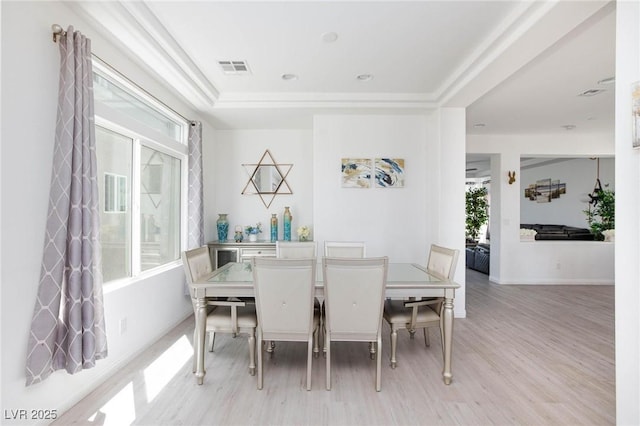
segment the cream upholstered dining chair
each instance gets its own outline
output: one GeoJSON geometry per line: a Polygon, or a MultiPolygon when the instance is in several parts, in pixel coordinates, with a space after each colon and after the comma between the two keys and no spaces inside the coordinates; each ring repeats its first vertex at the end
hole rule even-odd
{"type": "Polygon", "coordinates": [[[335,258],[323,257],[323,264],[325,307],[325,343],[327,351],[326,356],[326,389],[331,390],[331,341],[356,341],[373,343],[376,348],[376,380],[375,387],[378,392],[381,388],[381,370],[382,316],[386,283],[387,279],[388,257],[356,259],[358,258],[335,258]]]}
{"type": "MultiPolygon", "coordinates": [[[[359,241],[325,241],[324,246],[324,256],[328,257],[343,258],[362,258],[366,257],[366,243],[359,241]]],[[[322,305],[321,325],[324,320],[325,313],[324,312],[324,305],[322,305]]],[[[375,350],[372,344],[371,347],[371,353],[373,358],[375,350]]],[[[323,353],[326,357],[326,344],[323,348],[323,353]]]]}
{"type": "MultiPolygon", "coordinates": [[[[258,320],[257,331],[257,346],[261,349],[263,341],[288,341],[307,342],[307,373],[306,384],[307,390],[311,390],[311,372],[314,336],[319,330],[319,313],[314,308],[314,297],[316,277],[316,258],[300,259],[257,258],[252,259],[253,278],[258,320]]],[[[263,389],[263,357],[262,350],[258,350],[258,389],[263,389]]]]}
{"type": "MultiPolygon", "coordinates": [[[[317,254],[317,242],[313,241],[276,241],[276,257],[284,259],[309,258],[316,258],[317,254]]],[[[314,334],[314,356],[319,357],[319,333],[314,334]]],[[[321,305],[318,299],[314,297],[314,309],[320,314],[321,305]]],[[[272,353],[275,347],[275,342],[269,342],[267,346],[267,352],[272,353]]]]}
{"type": "Polygon", "coordinates": [[[276,241],[276,258],[283,258],[291,259],[296,258],[315,258],[317,254],[317,242],[313,241],[305,241],[301,242],[293,241],[276,241]]]}
{"type": "MultiPolygon", "coordinates": [[[[213,351],[216,332],[239,334],[248,334],[249,354],[249,371],[251,375],[255,375],[255,332],[257,324],[255,305],[248,305],[244,302],[224,299],[219,300],[207,299],[208,311],[206,321],[205,330],[209,335],[209,351],[213,351]]],[[[182,257],[187,282],[190,284],[212,272],[212,265],[208,247],[205,246],[183,252],[182,257]]],[[[197,337],[194,330],[194,352],[193,371],[195,372],[196,358],[195,354],[196,346],[195,341],[197,337]]],[[[191,298],[195,316],[197,315],[195,299],[191,298]]]]}
{"type": "MultiPolygon", "coordinates": [[[[383,317],[389,324],[391,328],[391,367],[396,368],[397,364],[396,355],[398,330],[403,329],[408,330],[413,340],[416,329],[422,328],[426,347],[430,345],[428,327],[439,326],[441,339],[443,338],[442,323],[443,298],[430,298],[423,300],[386,300],[383,317]]],[[[427,265],[427,272],[443,280],[453,280],[459,253],[458,249],[451,249],[431,244],[427,265]]],[[[442,342],[442,349],[444,355],[444,342],[442,342]]]]}
{"type": "Polygon", "coordinates": [[[364,242],[356,241],[358,242],[344,241],[325,241],[324,246],[324,256],[328,257],[349,258],[362,258],[366,257],[366,246],[364,242]]]}

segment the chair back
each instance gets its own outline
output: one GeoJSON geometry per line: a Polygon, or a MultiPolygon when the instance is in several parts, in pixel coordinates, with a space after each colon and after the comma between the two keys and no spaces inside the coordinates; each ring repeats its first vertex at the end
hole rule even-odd
{"type": "Polygon", "coordinates": [[[182,259],[186,277],[189,284],[193,283],[202,277],[213,271],[209,250],[207,246],[203,246],[198,248],[186,251],[182,253],[182,259]]]}
{"type": "Polygon", "coordinates": [[[313,330],[314,298],[316,275],[316,258],[300,259],[283,259],[254,257],[252,261],[256,307],[259,327],[265,340],[296,341],[307,341],[313,330]]]}
{"type": "Polygon", "coordinates": [[[384,296],[387,279],[388,257],[356,259],[352,258],[333,258],[323,257],[323,264],[325,299],[325,326],[333,341],[337,340],[350,341],[375,341],[381,330],[384,296]]]}
{"type": "Polygon", "coordinates": [[[455,273],[459,251],[456,249],[451,249],[432,244],[431,247],[427,264],[427,272],[444,280],[453,280],[455,273]]]}
{"type": "Polygon", "coordinates": [[[277,241],[276,244],[276,257],[284,259],[296,259],[301,258],[306,259],[311,258],[315,258],[317,254],[317,243],[314,241],[299,242],[277,241]]]}
{"type": "Polygon", "coordinates": [[[362,258],[366,257],[366,247],[364,242],[329,241],[325,241],[324,246],[324,256],[336,258],[362,258]]]}

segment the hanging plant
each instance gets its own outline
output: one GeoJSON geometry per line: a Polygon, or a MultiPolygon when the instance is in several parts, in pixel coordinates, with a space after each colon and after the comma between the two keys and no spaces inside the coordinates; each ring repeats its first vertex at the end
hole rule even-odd
{"type": "Polygon", "coordinates": [[[466,214],[466,236],[472,240],[477,241],[480,228],[487,223],[489,217],[488,212],[489,205],[487,199],[488,192],[486,188],[472,188],[467,191],[465,195],[465,200],[466,204],[465,208],[466,214]]]}
{"type": "Polygon", "coordinates": [[[608,189],[602,189],[600,188],[595,191],[594,190],[595,196],[591,196],[592,200],[588,209],[583,211],[586,215],[590,229],[596,240],[604,240],[603,231],[615,229],[615,191],[608,189]]]}

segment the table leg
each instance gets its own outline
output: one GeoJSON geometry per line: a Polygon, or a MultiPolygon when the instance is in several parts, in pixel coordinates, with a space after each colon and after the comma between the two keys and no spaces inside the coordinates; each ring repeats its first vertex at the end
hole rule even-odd
{"type": "Polygon", "coordinates": [[[198,298],[196,304],[196,314],[195,318],[196,326],[196,337],[197,341],[194,344],[196,360],[196,373],[197,383],[202,386],[203,382],[206,373],[204,367],[204,355],[206,327],[207,305],[205,298],[198,298]]]}
{"type": "Polygon", "coordinates": [[[444,302],[443,317],[443,360],[444,364],[443,369],[443,378],[446,385],[450,384],[452,380],[451,363],[452,344],[454,315],[453,312],[453,298],[445,298],[444,302]]]}

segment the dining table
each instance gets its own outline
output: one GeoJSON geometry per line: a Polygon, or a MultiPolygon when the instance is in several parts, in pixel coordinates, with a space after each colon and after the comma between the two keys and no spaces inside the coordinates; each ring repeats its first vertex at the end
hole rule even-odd
{"type": "MultiPolygon", "coordinates": [[[[430,274],[425,267],[414,263],[389,263],[385,293],[385,298],[400,299],[415,297],[440,297],[444,299],[442,316],[443,366],[442,372],[444,383],[448,385],[452,380],[451,359],[454,317],[453,304],[455,296],[455,290],[461,286],[450,280],[430,274]]],[[[196,369],[195,376],[199,385],[203,384],[204,378],[206,373],[204,365],[207,306],[207,299],[225,297],[254,297],[253,275],[251,262],[232,262],[224,265],[190,284],[190,294],[196,305],[194,355],[196,359],[196,369]]],[[[321,301],[324,297],[323,274],[320,263],[316,269],[315,296],[321,301]]]]}

